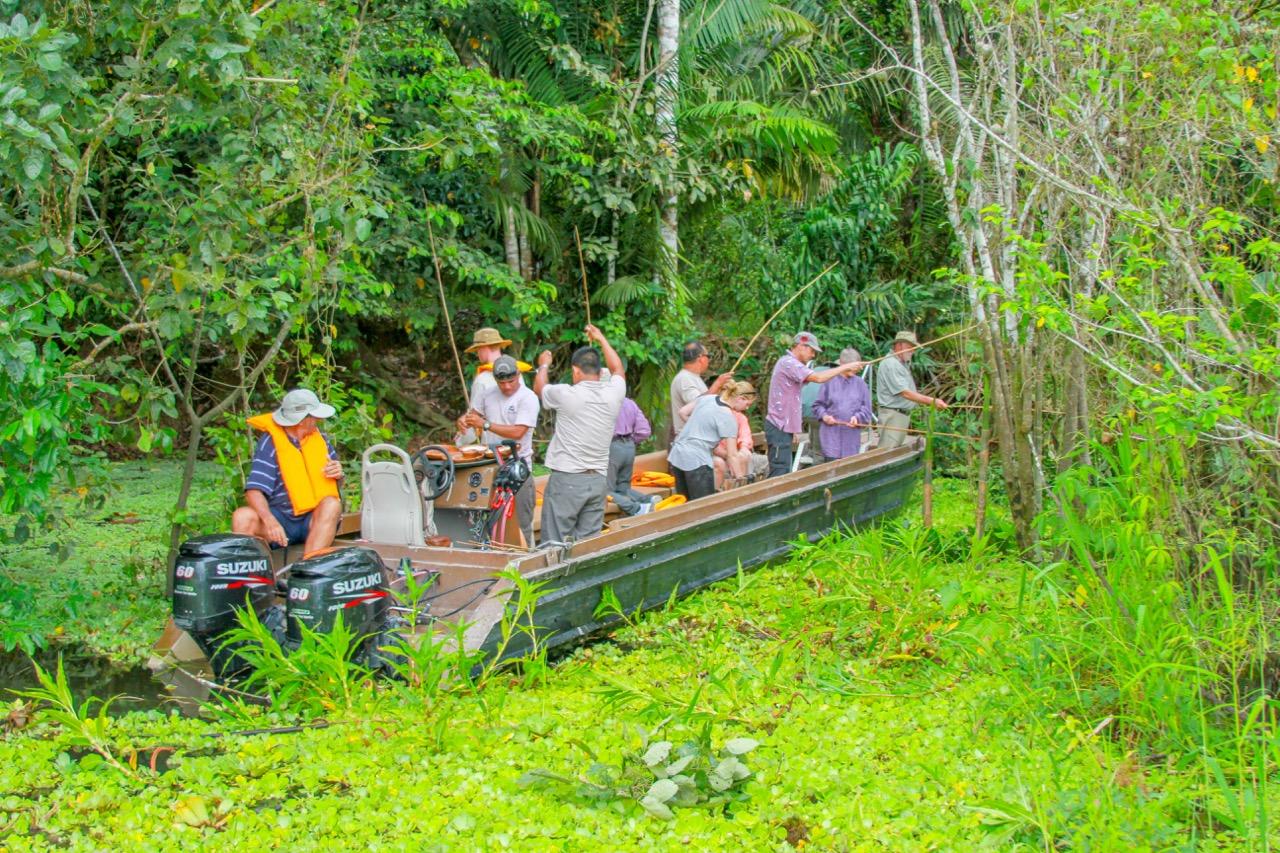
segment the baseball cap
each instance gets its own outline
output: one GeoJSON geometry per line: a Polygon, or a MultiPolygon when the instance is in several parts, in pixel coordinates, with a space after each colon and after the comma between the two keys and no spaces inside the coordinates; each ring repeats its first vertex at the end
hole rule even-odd
{"type": "Polygon", "coordinates": [[[519,371],[516,360],[512,356],[502,355],[494,361],[492,370],[494,378],[500,380],[509,379],[518,375],[519,371]]]}
{"type": "Polygon", "coordinates": [[[308,414],[320,419],[324,419],[333,416],[336,410],[331,406],[320,401],[315,393],[306,389],[294,389],[285,394],[279,407],[272,413],[273,421],[282,426],[292,426],[301,422],[308,414]]]}
{"type": "Polygon", "coordinates": [[[815,335],[807,331],[801,331],[794,336],[793,341],[793,345],[805,345],[811,347],[817,352],[823,351],[815,335]]]}

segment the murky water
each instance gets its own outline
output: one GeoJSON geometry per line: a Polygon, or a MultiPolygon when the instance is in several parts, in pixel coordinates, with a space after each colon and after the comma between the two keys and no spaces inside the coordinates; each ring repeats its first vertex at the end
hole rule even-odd
{"type": "MultiPolygon", "coordinates": [[[[116,696],[109,709],[109,714],[116,715],[141,710],[177,707],[185,713],[191,713],[194,709],[189,699],[177,696],[144,665],[121,666],[80,646],[62,646],[37,651],[33,660],[51,675],[55,674],[60,654],[69,686],[77,704],[89,696],[105,699],[116,696]]],[[[0,700],[6,704],[16,698],[10,691],[40,687],[32,660],[21,650],[0,654],[0,700]]]]}

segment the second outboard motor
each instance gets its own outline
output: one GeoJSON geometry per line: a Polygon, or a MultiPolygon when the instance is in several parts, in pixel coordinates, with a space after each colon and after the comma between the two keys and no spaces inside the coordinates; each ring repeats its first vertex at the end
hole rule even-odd
{"type": "Polygon", "coordinates": [[[255,537],[231,534],[216,534],[192,538],[181,545],[173,570],[172,614],[175,624],[189,633],[208,658],[218,678],[227,678],[240,673],[247,666],[234,649],[223,642],[222,637],[238,624],[237,611],[250,606],[261,621],[279,637],[283,624],[283,609],[275,604],[275,584],[269,551],[264,543],[255,537]]]}
{"type": "Polygon", "coordinates": [[[326,633],[332,630],[339,613],[346,628],[361,637],[376,634],[384,628],[391,602],[389,589],[381,558],[371,549],[363,547],[347,547],[326,550],[292,564],[290,568],[286,612],[286,641],[289,648],[296,649],[302,640],[302,624],[315,632],[326,633]]]}

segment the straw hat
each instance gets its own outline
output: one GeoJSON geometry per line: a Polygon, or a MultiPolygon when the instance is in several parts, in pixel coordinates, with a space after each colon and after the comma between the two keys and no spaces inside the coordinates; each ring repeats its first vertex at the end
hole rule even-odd
{"type": "Polygon", "coordinates": [[[903,330],[898,332],[893,340],[894,343],[901,342],[905,342],[909,343],[915,347],[920,347],[919,342],[914,332],[903,330]]]}
{"type": "Polygon", "coordinates": [[[488,327],[478,329],[474,334],[472,344],[463,351],[470,353],[481,347],[488,346],[492,346],[502,348],[511,345],[512,341],[504,338],[496,329],[488,327]]]}

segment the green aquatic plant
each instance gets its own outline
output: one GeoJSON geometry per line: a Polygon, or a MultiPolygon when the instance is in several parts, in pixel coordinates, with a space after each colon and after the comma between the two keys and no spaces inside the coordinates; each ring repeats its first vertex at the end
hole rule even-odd
{"type": "Polygon", "coordinates": [[[238,625],[225,634],[221,648],[234,651],[248,667],[248,673],[239,687],[248,693],[262,691],[268,694],[275,709],[295,711],[308,718],[355,706],[358,700],[367,695],[374,669],[360,661],[358,653],[371,638],[355,634],[345,625],[341,612],[336,615],[332,630],[321,633],[300,622],[301,639],[296,649],[286,650],[250,607],[237,610],[238,625]]]}
{"type": "Polygon", "coordinates": [[[542,642],[542,628],[536,625],[534,618],[539,601],[550,592],[547,581],[532,582],[522,575],[517,568],[510,566],[496,574],[498,579],[509,583],[511,587],[505,592],[506,604],[499,625],[499,640],[492,653],[483,659],[474,682],[476,687],[483,687],[499,672],[516,665],[520,668],[522,680],[527,686],[542,682],[547,674],[547,652],[542,642]],[[521,654],[512,654],[511,650],[523,646],[527,648],[521,654]]]}
{"type": "Polygon", "coordinates": [[[669,740],[650,741],[645,734],[638,749],[624,751],[615,763],[601,762],[592,754],[592,764],[581,776],[571,777],[541,769],[529,771],[518,780],[521,785],[532,786],[552,784],[570,787],[576,796],[593,801],[631,800],[637,803],[652,816],[667,820],[675,819],[674,809],[684,807],[712,808],[747,798],[743,786],[752,776],[744,757],[758,746],[758,741],[745,737],[731,738],[716,751],[703,739],[676,744],[669,740]]]}
{"type": "MultiPolygon", "coordinates": [[[[90,696],[77,704],[69,685],[61,655],[59,654],[56,671],[52,674],[33,661],[32,665],[40,687],[10,691],[18,696],[44,705],[38,712],[62,726],[70,746],[90,749],[92,753],[79,761],[81,769],[91,769],[91,757],[131,778],[137,775],[137,753],[131,750],[127,765],[117,754],[117,750],[112,738],[113,721],[108,711],[116,697],[101,699],[90,696]]],[[[70,757],[63,763],[70,766],[70,757]]]]}

